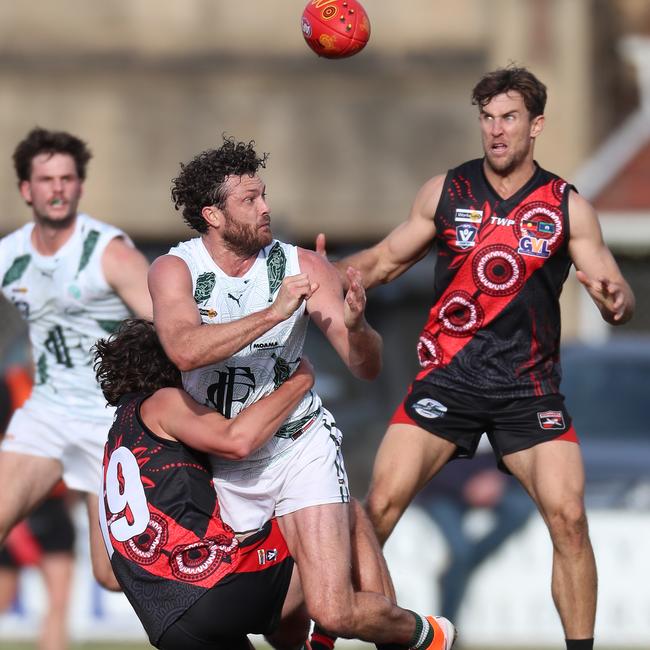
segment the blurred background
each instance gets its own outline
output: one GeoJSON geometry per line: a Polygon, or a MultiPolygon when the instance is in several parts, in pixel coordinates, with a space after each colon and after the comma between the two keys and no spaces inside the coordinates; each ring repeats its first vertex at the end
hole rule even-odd
{"type": "MultiPolygon", "coordinates": [[[[573,183],[598,208],[605,237],[637,296],[637,314],[630,324],[615,330],[603,323],[592,303],[571,275],[564,289],[565,391],[583,445],[589,481],[587,495],[593,541],[600,571],[598,639],[612,647],[647,647],[650,643],[650,562],[644,547],[650,537],[650,427],[645,409],[650,393],[650,4],[647,0],[459,0],[365,0],[373,34],[364,51],[349,60],[319,60],[304,44],[299,24],[305,0],[227,2],[222,0],[32,0],[28,3],[0,0],[0,193],[3,203],[0,236],[20,226],[31,216],[18,195],[11,157],[15,144],[34,126],[71,131],[88,142],[93,153],[81,208],[95,217],[122,227],[152,260],[174,243],[193,236],[171,204],[169,188],[181,162],[221,142],[221,133],[256,142],[258,150],[271,153],[264,175],[276,236],[312,248],[316,233],[325,231],[333,258],[375,242],[406,217],[416,190],[429,178],[481,153],[476,110],[470,103],[471,89],[484,72],[512,62],[529,67],[548,87],[547,123],[535,149],[538,162],[573,183]]],[[[384,369],[379,379],[368,385],[350,378],[313,329],[307,350],[319,374],[317,386],[346,435],[344,450],[354,496],[364,497],[378,443],[417,366],[415,343],[428,312],[435,259],[429,256],[396,282],[369,293],[368,318],[384,337],[384,369]]],[[[550,542],[539,516],[533,514],[473,572],[458,619],[466,646],[542,647],[561,640],[561,629],[550,598],[550,542]]],[[[449,561],[449,547],[422,500],[408,511],[385,549],[402,603],[421,610],[436,611],[441,599],[438,577],[449,561]]],[[[71,620],[76,641],[144,639],[125,599],[101,592],[89,578],[81,531],[71,620]]],[[[44,603],[39,580],[27,570],[15,607],[0,619],[0,640],[30,639],[44,603]]],[[[479,537],[495,525],[491,509],[477,506],[466,523],[468,535],[479,537]]]]}

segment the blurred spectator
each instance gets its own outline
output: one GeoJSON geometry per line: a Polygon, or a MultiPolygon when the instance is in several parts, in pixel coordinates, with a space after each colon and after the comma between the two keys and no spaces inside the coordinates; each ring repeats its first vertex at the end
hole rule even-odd
{"type": "Polygon", "coordinates": [[[452,621],[459,621],[458,613],[472,574],[477,567],[492,554],[514,533],[523,527],[534,508],[533,504],[513,478],[496,469],[494,454],[484,437],[472,463],[453,461],[447,464],[426,486],[416,499],[416,503],[431,516],[442,534],[448,547],[448,563],[439,580],[441,605],[437,610],[452,621]],[[484,509],[490,513],[490,525],[486,532],[479,534],[468,525],[468,515],[477,509],[484,509]]]}
{"type": "Polygon", "coordinates": [[[31,515],[13,528],[0,552],[0,613],[18,604],[17,596],[21,569],[34,566],[42,575],[47,595],[47,601],[37,647],[41,650],[64,650],[69,647],[68,630],[68,607],[70,598],[74,565],[74,550],[75,532],[65,486],[61,481],[44,502],[33,511],[31,515]]]}

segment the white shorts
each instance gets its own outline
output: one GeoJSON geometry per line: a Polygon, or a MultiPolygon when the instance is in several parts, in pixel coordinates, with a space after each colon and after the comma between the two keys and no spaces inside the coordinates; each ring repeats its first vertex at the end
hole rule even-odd
{"type": "Polygon", "coordinates": [[[14,452],[58,460],[63,464],[63,480],[70,489],[99,494],[100,480],[104,446],[112,420],[113,410],[106,410],[107,421],[103,423],[92,420],[75,418],[73,414],[64,416],[50,412],[28,400],[24,406],[15,412],[8,426],[6,435],[0,446],[1,451],[14,452]]]}
{"type": "Polygon", "coordinates": [[[282,516],[309,506],[350,502],[350,493],[341,450],[342,432],[335,426],[333,416],[323,408],[323,413],[310,428],[299,437],[291,448],[262,467],[237,467],[236,461],[227,469],[220,467],[215,470],[214,483],[219,501],[222,519],[239,533],[258,529],[273,516],[282,516]]]}

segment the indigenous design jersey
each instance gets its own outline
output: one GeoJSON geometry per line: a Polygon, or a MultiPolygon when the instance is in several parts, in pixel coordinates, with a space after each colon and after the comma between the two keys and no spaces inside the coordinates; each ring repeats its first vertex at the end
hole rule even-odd
{"type": "Polygon", "coordinates": [[[91,348],[99,338],[107,336],[130,312],[108,284],[104,276],[101,263],[103,252],[112,239],[119,236],[131,243],[123,231],[79,213],[73,235],[56,254],[51,256],[40,255],[30,243],[34,224],[30,223],[0,240],[0,275],[3,294],[16,305],[28,322],[35,366],[35,385],[31,399],[42,408],[62,414],[73,412],[77,416],[109,424],[113,411],[105,409],[105,401],[93,372],[91,348]]]}
{"type": "Polygon", "coordinates": [[[193,450],[179,442],[160,438],[148,430],[140,419],[140,406],[146,395],[127,395],[120,400],[104,451],[100,508],[100,523],[115,575],[141,621],[152,643],[156,644],[165,630],[210,588],[237,573],[261,571],[279,563],[289,556],[285,543],[275,526],[256,543],[241,547],[231,528],[222,521],[207,455],[193,450]]]}
{"type": "MultiPolygon", "coordinates": [[[[304,302],[290,318],[280,323],[225,361],[182,373],[184,387],[199,403],[214,408],[228,418],[236,416],[242,409],[278,388],[296,370],[301,358],[309,319],[304,302]]],[[[260,252],[251,269],[241,277],[231,277],[225,274],[214,261],[205,247],[201,238],[195,238],[171,249],[170,254],[180,257],[188,266],[192,278],[194,295],[203,323],[213,324],[230,322],[267,308],[275,299],[285,276],[300,274],[297,248],[275,240],[260,252]]],[[[244,461],[235,461],[237,467],[266,464],[274,457],[290,448],[293,442],[319,415],[321,408],[320,398],[310,390],[272,439],[244,461]]],[[[213,459],[214,466],[229,466],[233,461],[213,459]]]]}
{"type": "Polygon", "coordinates": [[[559,355],[560,323],[559,297],[571,263],[568,253],[569,224],[568,201],[570,186],[562,179],[538,167],[529,182],[511,198],[505,200],[498,196],[485,177],[482,159],[476,159],[448,172],[435,218],[437,256],[434,286],[434,303],[417,347],[420,364],[424,369],[417,377],[435,385],[496,398],[541,395],[558,391],[560,379],[559,355]]]}

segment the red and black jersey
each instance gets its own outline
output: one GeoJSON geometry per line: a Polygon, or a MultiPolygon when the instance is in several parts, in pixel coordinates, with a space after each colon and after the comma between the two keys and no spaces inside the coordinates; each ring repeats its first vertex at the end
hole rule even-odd
{"type": "Polygon", "coordinates": [[[120,400],[105,448],[103,464],[103,484],[100,516],[105,541],[116,577],[143,624],[153,644],[157,643],[164,631],[173,623],[209,589],[237,574],[264,570],[288,557],[286,545],[275,525],[269,527],[257,543],[240,546],[232,529],[222,521],[208,456],[179,442],[161,438],[149,431],[140,418],[140,405],[147,395],[127,395],[120,400]]]}
{"type": "Polygon", "coordinates": [[[448,172],[435,216],[437,257],[434,284],[434,303],[418,344],[418,356],[423,369],[418,378],[442,387],[498,398],[533,396],[557,392],[559,388],[560,294],[571,264],[568,252],[569,227],[568,208],[569,185],[562,179],[536,165],[533,177],[513,196],[505,200],[497,194],[485,176],[482,159],[475,159],[448,172]]]}

